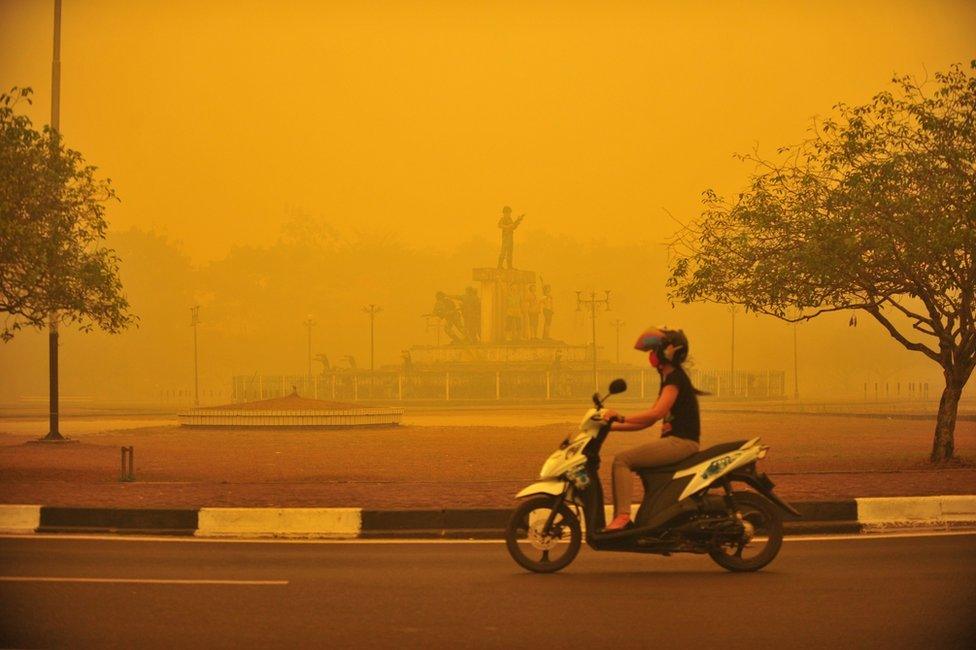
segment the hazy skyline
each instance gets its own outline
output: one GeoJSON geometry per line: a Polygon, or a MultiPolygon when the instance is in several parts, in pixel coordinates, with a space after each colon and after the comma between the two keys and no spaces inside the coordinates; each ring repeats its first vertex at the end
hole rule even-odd
{"type": "MultiPolygon", "coordinates": [[[[758,144],[767,152],[801,138],[813,115],[826,113],[836,101],[861,102],[886,85],[893,72],[922,75],[974,56],[976,7],[966,2],[909,3],[777,2],[672,5],[664,3],[494,3],[483,8],[463,3],[68,2],[63,7],[62,130],[69,142],[114,181],[123,200],[108,215],[114,228],[154,228],[181,242],[195,262],[219,258],[236,244],[258,244],[275,237],[290,205],[357,228],[396,231],[408,242],[449,248],[490,225],[504,203],[529,214],[524,228],[574,235],[660,241],[674,229],[663,208],[680,217],[697,213],[699,193],[708,186],[728,193],[741,187],[749,170],[731,157],[758,144]]],[[[33,117],[39,126],[49,117],[52,2],[6,0],[0,4],[0,37],[6,46],[0,65],[0,83],[35,88],[33,117]]]]}
{"type": "MultiPolygon", "coordinates": [[[[462,289],[470,277],[458,260],[468,251],[486,258],[465,260],[467,267],[493,264],[501,206],[528,214],[518,234],[516,264],[563,280],[556,290],[566,317],[575,288],[615,289],[620,318],[636,329],[651,322],[679,324],[691,333],[700,365],[726,368],[729,361],[728,311],[716,306],[669,307],[664,297],[664,242],[680,221],[697,215],[701,190],[735,193],[752,170],[732,157],[756,146],[767,152],[802,139],[814,115],[826,115],[835,102],[863,103],[896,73],[924,74],[976,56],[976,5],[965,2],[866,2],[665,4],[661,3],[495,3],[481,8],[464,3],[66,2],[63,7],[61,126],[67,142],[112,179],[122,200],[107,211],[113,235],[130,236],[132,230],[157,232],[186,257],[186,303],[211,289],[201,278],[246,248],[272,248],[299,214],[366,243],[390,236],[409,257],[450,260],[461,272],[451,278],[421,270],[403,280],[416,288],[416,297],[380,285],[383,275],[364,272],[343,289],[345,312],[328,313],[328,279],[305,304],[269,304],[259,351],[225,335],[238,313],[205,308],[202,332],[226,347],[203,364],[214,385],[227,386],[232,372],[303,372],[305,358],[302,317],[317,311],[323,348],[364,358],[367,345],[357,304],[384,302],[377,362],[393,364],[404,347],[428,341],[419,318],[436,289],[462,289]],[[549,244],[560,239],[561,258],[531,261],[520,254],[549,244]],[[606,265],[584,250],[596,240],[596,249],[629,256],[606,265]]],[[[153,316],[154,289],[145,259],[123,259],[122,274],[137,314],[142,310],[142,327],[117,337],[64,333],[64,393],[83,392],[107,366],[88,357],[93,349],[114,360],[115,375],[139,371],[145,344],[171,366],[167,381],[187,383],[188,303],[153,316]],[[171,333],[151,339],[166,317],[171,333]]],[[[847,328],[844,314],[801,327],[801,394],[829,395],[839,375],[939,378],[932,363],[901,348],[865,317],[857,330],[847,328]],[[872,350],[871,361],[830,355],[829,350],[872,350]]],[[[0,0],[0,85],[34,87],[32,116],[38,128],[49,120],[52,2],[0,0]]],[[[47,387],[44,333],[22,332],[0,351],[4,371],[0,399],[43,394],[47,387]]],[[[747,317],[738,322],[737,366],[792,368],[792,330],[777,321],[747,317]]],[[[253,277],[211,299],[231,305],[249,299],[253,277]]],[[[556,332],[574,343],[586,343],[589,334],[563,321],[556,332]]],[[[604,323],[599,342],[609,351],[613,335],[604,323]]],[[[377,269],[386,263],[377,248],[377,269]]]]}

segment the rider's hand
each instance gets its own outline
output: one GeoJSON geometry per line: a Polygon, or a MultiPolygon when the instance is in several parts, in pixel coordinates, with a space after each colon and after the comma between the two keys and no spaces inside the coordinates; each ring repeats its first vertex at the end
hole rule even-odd
{"type": "Polygon", "coordinates": [[[617,412],[611,409],[604,409],[601,415],[602,419],[606,422],[623,421],[623,417],[617,412]]]}

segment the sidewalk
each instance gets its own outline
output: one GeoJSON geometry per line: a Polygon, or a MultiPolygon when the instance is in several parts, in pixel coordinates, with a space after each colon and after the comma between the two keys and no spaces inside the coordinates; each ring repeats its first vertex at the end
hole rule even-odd
{"type": "MultiPolygon", "coordinates": [[[[0,534],[60,533],[170,535],[216,538],[321,538],[344,539],[369,538],[403,538],[502,539],[513,509],[373,510],[358,508],[229,508],[161,509],[64,508],[27,505],[0,505],[0,534]]],[[[802,518],[786,514],[784,528],[786,535],[876,532],[922,528],[933,529],[971,528],[976,522],[976,495],[922,497],[866,498],[827,502],[808,502],[794,504],[802,518]]]]}
{"type": "MultiPolygon", "coordinates": [[[[349,507],[382,510],[407,509],[503,509],[512,506],[514,493],[535,479],[542,463],[573,424],[569,422],[517,427],[504,420],[505,426],[406,426],[383,429],[283,430],[186,429],[171,425],[73,432],[69,421],[63,429],[80,442],[57,446],[24,444],[37,437],[22,430],[5,434],[0,420],[0,502],[67,507],[161,508],[244,507],[349,507]],[[119,482],[120,446],[134,446],[135,482],[119,482]]],[[[830,501],[866,497],[976,494],[976,465],[964,461],[947,468],[933,468],[926,461],[932,434],[930,422],[911,420],[893,421],[843,417],[707,412],[703,414],[704,445],[759,436],[772,448],[762,465],[776,483],[776,492],[789,502],[830,501]]],[[[605,445],[602,478],[608,486],[611,457],[651,433],[613,435],[605,445]]],[[[955,445],[964,458],[976,451],[976,422],[959,422],[955,445]]]]}

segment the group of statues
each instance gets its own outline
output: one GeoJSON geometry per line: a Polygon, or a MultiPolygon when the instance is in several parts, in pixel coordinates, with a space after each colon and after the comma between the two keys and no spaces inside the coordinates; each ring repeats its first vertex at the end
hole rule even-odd
{"type": "MultiPolygon", "coordinates": [[[[497,332],[501,329],[503,341],[508,342],[549,339],[553,312],[553,299],[550,286],[542,283],[540,296],[537,292],[535,282],[518,281],[502,275],[502,290],[493,289],[494,300],[502,300],[502,306],[493,305],[493,318],[498,318],[488,335],[492,341],[482,341],[482,301],[475,287],[467,287],[462,295],[451,295],[441,291],[436,293],[434,305],[430,315],[439,320],[444,332],[453,343],[463,343],[498,342],[497,332]]],[[[497,269],[513,270],[514,232],[525,218],[524,213],[513,219],[511,207],[505,206],[498,223],[501,233],[501,247],[498,259],[497,269]]]]}
{"type": "Polygon", "coordinates": [[[434,306],[431,314],[441,320],[445,332],[453,343],[478,343],[481,339],[481,302],[476,290],[472,287],[468,287],[463,295],[449,295],[441,291],[436,293],[434,306]]]}
{"type": "Polygon", "coordinates": [[[510,287],[507,293],[507,303],[505,307],[505,341],[531,340],[540,338],[540,316],[542,326],[541,339],[550,340],[550,330],[553,313],[553,302],[550,285],[542,284],[542,295],[538,297],[534,283],[525,286],[524,291],[520,293],[517,286],[510,287]]]}
{"type": "MultiPolygon", "coordinates": [[[[535,284],[523,285],[511,284],[506,292],[504,340],[510,342],[544,339],[549,341],[553,312],[553,299],[550,285],[542,285],[542,296],[537,296],[535,284]]],[[[435,302],[430,315],[439,319],[445,333],[453,343],[482,343],[481,328],[481,301],[475,287],[467,287],[463,295],[451,295],[439,290],[435,296],[435,302]]]]}

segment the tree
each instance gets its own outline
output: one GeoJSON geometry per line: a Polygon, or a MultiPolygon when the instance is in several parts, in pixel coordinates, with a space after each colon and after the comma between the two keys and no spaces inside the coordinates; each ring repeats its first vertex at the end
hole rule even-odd
{"type": "Polygon", "coordinates": [[[133,323],[118,275],[119,260],[113,250],[102,245],[106,233],[105,204],[116,197],[110,181],[96,178],[96,167],[86,164],[80,153],[65,147],[58,133],[46,126],[41,133],[34,129],[29,118],[15,111],[20,102],[30,103],[31,90],[13,88],[10,93],[0,95],[0,310],[4,315],[0,340],[10,340],[16,331],[25,327],[42,328],[55,313],[59,322],[75,323],[85,332],[97,327],[114,334],[133,323]]]}
{"type": "Polygon", "coordinates": [[[862,106],[835,105],[831,118],[814,123],[807,138],[797,146],[780,148],[772,161],[754,153],[739,157],[756,165],[749,187],[729,201],[710,190],[704,193],[702,215],[676,235],[668,285],[672,301],[707,301],[744,306],[748,310],[793,322],[809,319],[826,312],[853,309],[866,310],[898,343],[939,363],[946,383],[939,407],[930,460],[945,462],[954,455],[954,431],[959,398],[976,364],[976,166],[976,60],[967,69],[958,65],[935,75],[934,81],[919,81],[906,75],[893,78],[893,90],[880,92],[862,106]]]}

